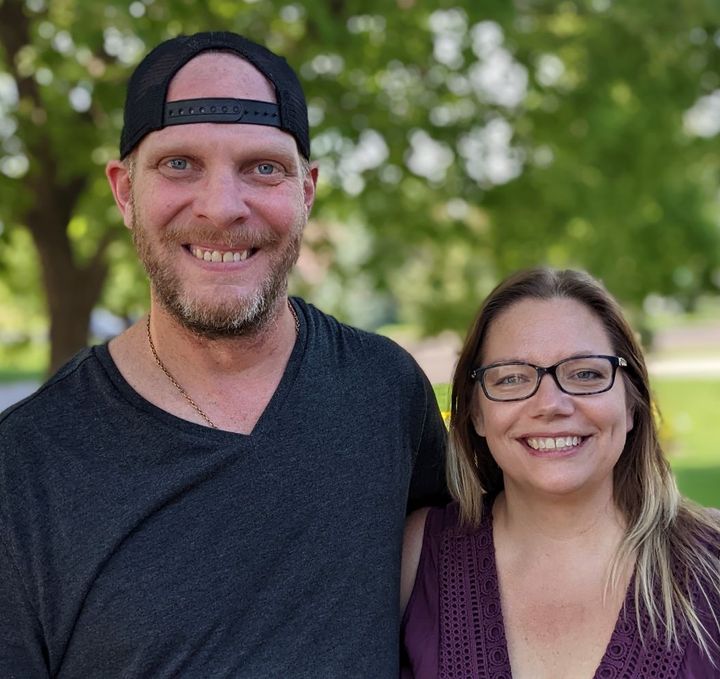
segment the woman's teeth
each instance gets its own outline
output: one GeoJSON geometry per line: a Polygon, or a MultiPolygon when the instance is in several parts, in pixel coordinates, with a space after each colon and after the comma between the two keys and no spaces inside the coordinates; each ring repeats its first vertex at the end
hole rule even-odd
{"type": "Polygon", "coordinates": [[[565,436],[563,437],[548,437],[538,438],[540,437],[527,438],[526,441],[529,446],[535,450],[554,450],[571,448],[579,445],[583,438],[579,436],[565,436]]]}

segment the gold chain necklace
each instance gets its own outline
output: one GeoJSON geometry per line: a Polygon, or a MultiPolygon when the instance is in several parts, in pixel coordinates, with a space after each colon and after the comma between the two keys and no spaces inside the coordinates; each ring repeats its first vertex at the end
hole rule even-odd
{"type": "MultiPolygon", "coordinates": [[[[172,384],[188,403],[207,423],[211,428],[218,429],[217,425],[208,416],[195,402],[186,391],[176,380],[162,362],[159,357],[153,342],[150,329],[150,321],[151,319],[150,312],[148,312],[146,327],[146,332],[149,346],[155,361],[158,366],[172,384]]],[[[300,329],[300,323],[296,312],[289,299],[288,301],[288,307],[293,317],[295,327],[296,335],[299,335],[300,329]]]]}

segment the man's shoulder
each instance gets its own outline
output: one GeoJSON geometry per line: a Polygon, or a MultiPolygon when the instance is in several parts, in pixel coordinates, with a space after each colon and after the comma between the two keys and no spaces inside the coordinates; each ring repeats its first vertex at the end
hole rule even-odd
{"type": "Polygon", "coordinates": [[[95,396],[87,390],[88,378],[82,374],[92,359],[92,350],[84,349],[73,357],[31,395],[7,408],[0,417],[0,517],[18,516],[27,510],[33,491],[28,490],[53,478],[52,485],[61,477],[68,459],[63,451],[74,452],[80,445],[81,432],[85,423],[94,419],[88,404],[95,396]]]}
{"type": "Polygon", "coordinates": [[[23,429],[28,426],[32,428],[42,424],[55,413],[66,408],[74,408],[74,397],[84,390],[83,382],[87,379],[82,375],[88,371],[96,371],[98,367],[94,348],[85,348],[78,352],[53,375],[40,385],[36,391],[9,407],[0,414],[0,431],[9,432],[16,428],[23,429]]]}
{"type": "Polygon", "coordinates": [[[331,314],[322,311],[310,303],[295,297],[305,314],[315,340],[323,340],[336,347],[341,351],[346,351],[355,358],[366,357],[375,360],[381,358],[385,360],[393,360],[414,370],[418,366],[410,353],[391,338],[368,330],[362,329],[341,321],[331,314]]]}

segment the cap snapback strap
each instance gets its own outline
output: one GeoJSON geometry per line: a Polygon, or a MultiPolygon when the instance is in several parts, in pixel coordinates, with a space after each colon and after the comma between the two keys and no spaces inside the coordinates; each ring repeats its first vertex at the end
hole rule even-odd
{"type": "Polygon", "coordinates": [[[208,122],[257,124],[277,127],[281,127],[278,104],[254,100],[227,98],[199,98],[166,102],[164,110],[163,126],[208,122]]]}

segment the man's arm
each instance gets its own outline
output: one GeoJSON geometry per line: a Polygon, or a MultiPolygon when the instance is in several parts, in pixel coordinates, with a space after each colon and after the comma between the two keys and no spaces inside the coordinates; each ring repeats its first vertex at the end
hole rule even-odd
{"type": "Polygon", "coordinates": [[[447,430],[443,421],[432,387],[423,373],[423,381],[425,408],[422,433],[415,459],[408,496],[407,511],[409,513],[421,507],[432,506],[443,506],[450,501],[445,474],[445,451],[447,443],[447,430]]]}
{"type": "Polygon", "coordinates": [[[4,541],[0,535],[0,676],[4,679],[48,679],[47,658],[37,618],[27,600],[25,586],[4,541]]]}

